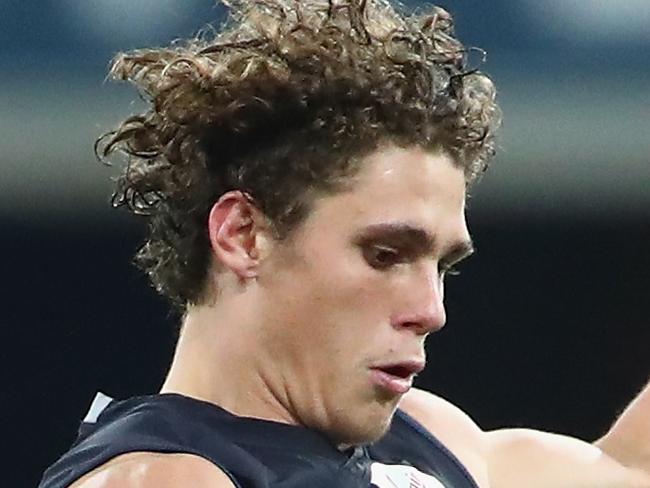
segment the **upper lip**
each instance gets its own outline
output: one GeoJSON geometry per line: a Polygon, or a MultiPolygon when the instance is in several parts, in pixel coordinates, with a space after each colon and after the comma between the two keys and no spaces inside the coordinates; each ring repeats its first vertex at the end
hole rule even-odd
{"type": "Polygon", "coordinates": [[[408,377],[420,373],[425,367],[425,359],[409,359],[407,360],[384,363],[372,367],[372,369],[378,369],[393,375],[403,377],[408,377]]]}

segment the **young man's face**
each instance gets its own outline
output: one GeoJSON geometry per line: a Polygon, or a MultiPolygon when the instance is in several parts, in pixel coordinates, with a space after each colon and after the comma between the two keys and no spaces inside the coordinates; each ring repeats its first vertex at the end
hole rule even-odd
{"type": "Polygon", "coordinates": [[[372,153],[366,158],[351,190],[318,199],[307,219],[287,242],[280,243],[260,270],[261,304],[264,320],[265,357],[270,358],[270,387],[300,423],[325,432],[342,443],[359,443],[377,439],[385,432],[400,398],[409,387],[415,371],[423,366],[425,337],[445,324],[443,300],[443,270],[472,250],[464,215],[465,181],[463,174],[444,153],[432,154],[417,148],[405,149],[389,146],[372,153]]]}

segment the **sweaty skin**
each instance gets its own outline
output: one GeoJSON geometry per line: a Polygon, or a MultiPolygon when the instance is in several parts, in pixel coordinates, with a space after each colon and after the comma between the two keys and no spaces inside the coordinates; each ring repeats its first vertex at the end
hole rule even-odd
{"type": "MultiPolygon", "coordinates": [[[[208,221],[214,264],[210,271],[214,300],[188,310],[172,366],[161,392],[179,393],[212,402],[236,414],[307,426],[328,433],[335,442],[346,445],[377,440],[386,430],[398,405],[417,419],[457,455],[482,488],[614,488],[650,488],[649,477],[614,460],[594,446],[574,439],[521,429],[484,432],[461,410],[437,396],[413,389],[407,394],[397,394],[376,381],[375,368],[398,362],[423,360],[425,338],[444,326],[443,283],[445,270],[472,249],[465,218],[465,178],[447,154],[385,145],[366,158],[350,189],[338,194],[317,197],[307,220],[286,241],[275,242],[265,217],[238,192],[228,192],[215,204],[208,221]]],[[[218,468],[195,456],[133,453],[118,457],[76,482],[73,488],[156,487],[199,486],[229,488],[235,486],[218,468]]]]}

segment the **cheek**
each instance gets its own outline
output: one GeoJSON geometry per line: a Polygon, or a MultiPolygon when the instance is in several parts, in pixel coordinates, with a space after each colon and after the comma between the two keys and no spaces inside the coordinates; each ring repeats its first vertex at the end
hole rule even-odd
{"type": "Polygon", "coordinates": [[[297,261],[290,267],[279,267],[271,274],[270,291],[273,297],[270,301],[269,318],[274,317],[275,335],[297,354],[305,352],[319,358],[329,355],[350,355],[352,351],[363,354],[364,349],[374,349],[372,339],[378,339],[384,329],[388,330],[391,307],[394,295],[393,286],[384,275],[369,268],[361,256],[351,249],[333,251],[334,246],[320,246],[319,250],[306,254],[317,257],[310,260],[304,259],[297,261]]]}
{"type": "Polygon", "coordinates": [[[310,308],[322,316],[312,316],[315,321],[325,320],[328,330],[350,340],[357,336],[367,337],[368,333],[375,331],[387,323],[390,316],[390,306],[393,295],[393,291],[387,279],[369,268],[361,258],[350,251],[344,257],[327,255],[315,262],[309,278],[311,283],[310,295],[306,302],[313,304],[310,308]]]}

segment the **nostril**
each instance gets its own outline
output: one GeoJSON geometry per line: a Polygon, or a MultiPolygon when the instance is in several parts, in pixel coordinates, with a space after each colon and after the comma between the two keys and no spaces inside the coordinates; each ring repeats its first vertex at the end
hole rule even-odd
{"type": "Polygon", "coordinates": [[[446,315],[444,309],[430,313],[426,313],[418,315],[412,315],[393,321],[392,323],[395,328],[412,330],[420,334],[426,334],[440,330],[444,325],[446,321],[446,315]]]}

